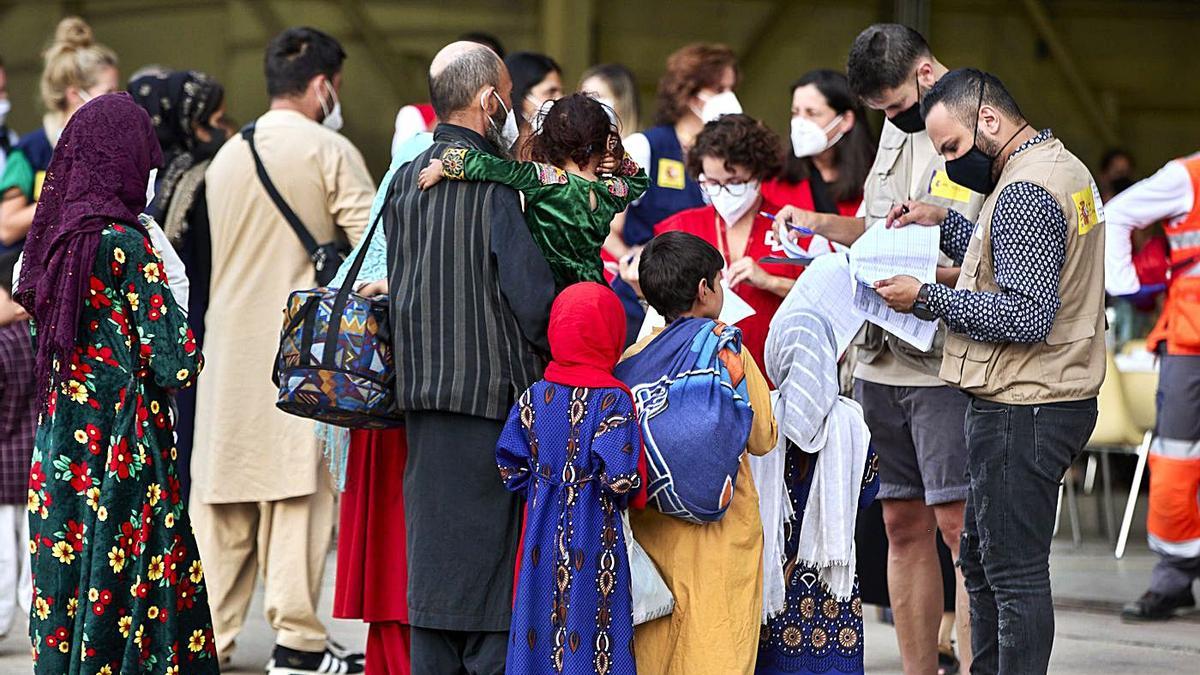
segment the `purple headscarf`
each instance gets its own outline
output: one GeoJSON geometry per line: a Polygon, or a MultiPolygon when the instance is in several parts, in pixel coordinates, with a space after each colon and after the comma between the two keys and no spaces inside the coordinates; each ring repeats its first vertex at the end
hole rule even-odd
{"type": "Polygon", "coordinates": [[[100,96],[85,104],[71,117],[54,150],[31,227],[24,246],[23,261],[16,299],[34,317],[38,334],[35,372],[43,398],[49,393],[45,386],[52,375],[52,360],[58,358],[61,370],[67,370],[76,344],[80,312],[94,264],[101,232],[115,221],[149,236],[136,218],[143,209],[150,170],[161,163],[161,152],[150,117],[126,92],[100,96]]]}

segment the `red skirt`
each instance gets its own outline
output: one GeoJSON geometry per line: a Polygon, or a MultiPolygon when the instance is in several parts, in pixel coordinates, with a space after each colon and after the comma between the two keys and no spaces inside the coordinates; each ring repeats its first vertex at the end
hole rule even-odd
{"type": "Polygon", "coordinates": [[[342,619],[359,619],[371,624],[367,652],[367,672],[406,675],[408,671],[408,631],[406,539],[402,485],[407,454],[405,429],[398,428],[383,430],[353,430],[351,434],[345,488],[341,496],[333,616],[342,619]]]}

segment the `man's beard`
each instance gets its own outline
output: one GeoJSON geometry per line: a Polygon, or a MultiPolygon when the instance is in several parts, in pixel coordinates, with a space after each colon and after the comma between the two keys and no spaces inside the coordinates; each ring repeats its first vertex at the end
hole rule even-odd
{"type": "MultiPolygon", "coordinates": [[[[484,133],[485,138],[497,148],[497,154],[502,158],[509,159],[513,156],[511,150],[507,145],[500,131],[503,127],[505,120],[503,116],[498,124],[494,117],[489,117],[489,123],[484,133]]],[[[498,112],[504,112],[503,110],[498,112]]]]}

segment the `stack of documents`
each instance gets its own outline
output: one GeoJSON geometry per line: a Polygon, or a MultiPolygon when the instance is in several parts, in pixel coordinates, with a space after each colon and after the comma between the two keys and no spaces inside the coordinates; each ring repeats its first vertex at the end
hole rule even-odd
{"type": "Polygon", "coordinates": [[[937,331],[938,321],[922,321],[911,314],[899,313],[889,307],[874,289],[876,282],[898,275],[908,275],[916,278],[922,283],[934,283],[940,249],[940,229],[935,227],[913,226],[890,229],[880,222],[867,229],[851,248],[850,259],[850,274],[855,283],[853,289],[853,306],[856,313],[922,351],[929,350],[937,331]]]}
{"type": "Polygon", "coordinates": [[[910,275],[925,283],[933,283],[940,253],[940,230],[935,227],[913,226],[891,229],[879,222],[867,229],[847,253],[839,252],[819,256],[811,261],[777,312],[779,316],[799,307],[812,309],[826,316],[833,326],[839,355],[844,352],[865,321],[870,321],[922,351],[930,349],[938,327],[938,321],[923,321],[911,315],[893,311],[873,288],[876,282],[898,275],[910,275]]]}

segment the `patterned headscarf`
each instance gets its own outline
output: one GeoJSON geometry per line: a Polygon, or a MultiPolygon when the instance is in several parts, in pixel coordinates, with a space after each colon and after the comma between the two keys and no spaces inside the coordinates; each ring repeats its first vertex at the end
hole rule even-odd
{"type": "Polygon", "coordinates": [[[161,162],[161,154],[149,116],[123,92],[100,96],[86,103],[72,116],[61,135],[48,168],[34,218],[25,245],[17,301],[33,315],[38,333],[35,373],[44,403],[55,357],[61,370],[67,370],[76,342],[80,312],[95,260],[101,232],[115,221],[149,237],[137,218],[145,203],[145,190],[150,170],[161,162]]]}
{"type": "Polygon", "coordinates": [[[210,159],[219,145],[205,145],[195,135],[196,126],[206,126],[213,113],[220,108],[224,98],[224,88],[204,73],[197,71],[172,71],[146,74],[132,81],[128,88],[135,102],[149,113],[163,155],[159,185],[147,212],[160,221],[171,202],[180,179],[195,163],[210,159]]]}

